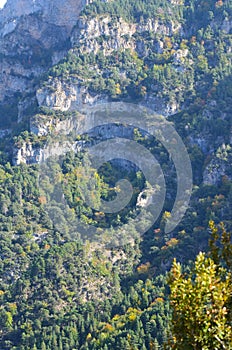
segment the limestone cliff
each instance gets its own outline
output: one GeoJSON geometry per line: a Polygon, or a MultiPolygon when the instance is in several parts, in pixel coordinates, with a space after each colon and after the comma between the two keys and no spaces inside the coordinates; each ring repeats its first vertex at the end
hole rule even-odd
{"type": "MultiPolygon", "coordinates": [[[[39,106],[44,106],[49,108],[53,110],[56,110],[64,112],[70,110],[82,110],[83,106],[87,104],[90,105],[94,104],[96,102],[103,101],[104,97],[100,94],[94,96],[90,94],[86,86],[81,85],[81,81],[75,79],[68,82],[62,79],[54,78],[56,79],[51,78],[48,82],[47,86],[39,88],[36,92],[36,96],[37,100],[39,106]]],[[[106,96],[104,100],[107,100],[106,96]]]]}
{"type": "MultiPolygon", "coordinates": [[[[206,39],[199,42],[194,33],[194,26],[187,28],[183,20],[176,16],[165,18],[154,13],[151,17],[139,18],[135,21],[105,13],[88,16],[80,13],[89,0],[69,0],[63,3],[58,0],[53,1],[23,0],[18,1],[8,0],[7,4],[0,12],[0,46],[1,50],[0,65],[0,103],[8,108],[1,108],[0,119],[3,125],[11,117],[13,122],[26,121],[26,110],[31,109],[31,105],[54,112],[69,113],[82,110],[89,105],[110,101],[112,96],[107,89],[98,86],[116,85],[114,98],[123,98],[130,87],[127,81],[135,82],[134,93],[140,92],[139,103],[152,109],[159,114],[166,116],[174,115],[189,106],[186,97],[192,103],[196,96],[205,95],[205,100],[198,98],[195,103],[195,109],[203,108],[197,117],[214,124],[216,110],[218,120],[228,120],[228,113],[223,112],[211,96],[217,85],[207,87],[207,94],[200,91],[202,82],[197,82],[195,72],[199,70],[199,78],[214,62],[203,58],[206,52],[214,46],[209,29],[206,30],[206,39]],[[110,64],[101,66],[97,57],[100,53],[105,61],[123,51],[131,52],[131,57],[125,65],[119,61],[111,71],[110,64]],[[78,70],[69,70],[68,64],[75,66],[75,57],[84,55],[96,58],[87,68],[84,61],[80,61],[78,70]],[[64,58],[64,70],[53,74],[47,70],[55,65],[64,58]],[[16,106],[11,115],[8,113],[10,105],[16,106]],[[74,61],[66,59],[73,55],[74,61]],[[45,72],[47,77],[39,79],[45,72]],[[162,85],[159,80],[168,81],[162,85]],[[91,75],[91,71],[95,71],[95,75],[91,75]],[[88,72],[81,75],[84,70],[88,72]],[[97,88],[93,88],[94,82],[97,88]]],[[[227,167],[216,155],[216,151],[225,141],[222,135],[214,137],[206,130],[193,130],[187,122],[184,127],[189,143],[198,147],[205,156],[209,155],[214,159],[207,166],[203,175],[203,182],[213,184],[218,182],[222,175],[227,173],[227,167]]],[[[56,133],[70,129],[71,122],[68,117],[64,120],[50,118],[46,115],[38,114],[37,122],[32,118],[30,122],[30,131],[40,137],[44,137],[52,131],[56,133]]],[[[25,144],[14,155],[14,164],[37,162],[43,158],[42,151],[34,149],[33,145],[25,144]]],[[[231,19],[227,14],[210,20],[210,26],[229,35],[231,28],[231,19]]],[[[225,54],[230,53],[230,45],[225,45],[225,54]]],[[[181,2],[173,1],[171,3],[179,6],[181,2]]]]}
{"type": "Polygon", "coordinates": [[[100,51],[106,55],[115,50],[130,48],[138,51],[142,54],[144,54],[141,44],[141,40],[136,40],[135,33],[139,34],[147,32],[151,32],[154,34],[160,34],[169,36],[182,32],[182,25],[178,22],[170,21],[168,24],[160,21],[155,17],[139,23],[129,23],[121,18],[116,19],[108,16],[102,16],[101,18],[97,17],[90,20],[85,17],[81,17],[71,36],[71,40],[72,46],[79,46],[83,52],[92,52],[96,53],[100,51]]]}
{"type": "MultiPolygon", "coordinates": [[[[115,18],[105,15],[99,17],[97,16],[90,19],[84,16],[80,17],[79,21],[72,31],[70,39],[72,49],[69,51],[74,53],[78,49],[82,53],[87,54],[91,53],[96,54],[100,53],[107,56],[118,50],[124,51],[128,49],[142,57],[146,56],[149,50],[145,46],[142,37],[147,33],[152,33],[153,36],[157,35],[161,38],[154,40],[153,47],[154,52],[158,54],[163,52],[164,43],[163,38],[172,36],[177,34],[182,38],[183,32],[182,24],[177,21],[171,20],[166,24],[155,17],[136,23],[131,23],[126,21],[122,18],[115,18]]],[[[68,79],[62,77],[50,78],[36,92],[37,101],[39,106],[44,106],[56,110],[64,111],[76,109],[80,109],[87,104],[91,105],[97,102],[107,101],[109,96],[102,93],[91,93],[87,87],[87,81],[83,81],[80,77],[73,77],[69,76],[68,79]]],[[[166,100],[156,92],[153,94],[148,94],[141,103],[153,109],[158,113],[167,116],[176,113],[180,107],[179,103],[174,99],[171,102],[166,100]]],[[[188,49],[179,49],[175,51],[174,62],[176,69],[181,69],[188,60],[188,49]]],[[[122,70],[122,78],[128,73],[122,70]]],[[[99,70],[99,75],[103,74],[99,70]]]]}
{"type": "MultiPolygon", "coordinates": [[[[45,72],[50,67],[64,56],[69,46],[69,39],[72,28],[76,25],[80,11],[87,2],[84,0],[70,0],[63,2],[59,0],[51,1],[25,0],[13,1],[15,0],[8,0],[5,6],[0,12],[0,48],[1,52],[0,63],[0,108],[2,105],[2,110],[0,118],[0,124],[4,127],[7,119],[6,110],[9,103],[17,105],[18,96],[30,93],[34,91],[35,79],[45,72]]],[[[17,120],[17,111],[14,111],[12,117],[14,121],[17,120]]]]}
{"type": "Polygon", "coordinates": [[[58,26],[63,26],[70,31],[76,23],[80,11],[87,2],[84,0],[68,0],[64,2],[57,0],[50,1],[40,0],[20,0],[16,1],[12,0],[8,0],[4,8],[0,13],[0,20],[3,26],[1,32],[6,34],[6,29],[10,30],[10,23],[12,30],[14,26],[15,28],[22,18],[24,16],[35,14],[39,15],[44,23],[49,23],[58,26]]]}

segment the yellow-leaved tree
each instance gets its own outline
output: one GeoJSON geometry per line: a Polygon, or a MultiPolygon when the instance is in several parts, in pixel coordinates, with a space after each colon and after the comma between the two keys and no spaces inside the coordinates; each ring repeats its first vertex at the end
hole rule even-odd
{"type": "Polygon", "coordinates": [[[184,273],[181,265],[174,260],[170,274],[169,281],[170,291],[170,301],[172,309],[172,338],[171,345],[172,349],[185,350],[228,350],[232,349],[232,326],[231,319],[232,281],[230,268],[227,265],[221,266],[221,258],[225,258],[232,251],[232,247],[229,234],[227,234],[222,224],[222,236],[220,237],[218,229],[211,221],[210,226],[212,233],[211,247],[212,257],[207,257],[205,253],[200,252],[196,258],[194,266],[188,273],[184,273]],[[226,246],[223,245],[227,242],[226,246]]]}

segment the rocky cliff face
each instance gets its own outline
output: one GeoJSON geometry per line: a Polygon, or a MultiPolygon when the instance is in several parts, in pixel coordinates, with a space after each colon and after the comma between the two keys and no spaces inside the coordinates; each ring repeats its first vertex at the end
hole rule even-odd
{"type": "Polygon", "coordinates": [[[143,54],[144,54],[141,44],[141,40],[136,40],[134,35],[146,32],[151,32],[154,34],[160,34],[169,36],[182,32],[182,27],[180,23],[172,21],[165,24],[155,18],[149,19],[143,22],[135,24],[136,23],[129,23],[121,18],[115,20],[115,19],[108,16],[103,16],[100,18],[93,18],[90,20],[86,18],[82,17],[79,21],[71,36],[71,40],[72,46],[79,46],[83,52],[92,52],[96,53],[100,51],[107,55],[115,50],[126,49],[133,49],[143,54]]]}
{"type": "Polygon", "coordinates": [[[3,26],[1,32],[3,34],[13,30],[21,20],[25,16],[36,14],[40,16],[42,22],[50,24],[67,28],[70,32],[74,25],[76,24],[78,16],[81,10],[88,1],[82,0],[68,0],[64,2],[57,0],[50,1],[42,0],[20,0],[16,1],[12,0],[8,0],[5,6],[0,13],[0,20],[3,26]]]}
{"type": "MultiPolygon", "coordinates": [[[[96,54],[100,52],[105,56],[107,56],[118,50],[130,50],[137,53],[141,58],[147,54],[142,37],[145,33],[151,33],[160,37],[166,36],[170,37],[176,34],[183,36],[183,27],[179,22],[172,20],[167,23],[163,23],[155,17],[138,23],[128,23],[122,18],[113,18],[109,16],[100,16],[91,18],[81,17],[71,33],[70,41],[74,51],[78,49],[84,54],[88,53],[96,54]]],[[[41,86],[36,92],[37,101],[39,106],[43,106],[55,110],[65,111],[79,109],[86,105],[91,105],[97,102],[107,102],[108,96],[101,94],[91,94],[87,87],[83,85],[83,81],[75,77],[66,80],[58,77],[48,79],[45,86],[41,86]]],[[[175,100],[171,101],[166,101],[162,98],[158,97],[157,94],[147,95],[141,103],[152,109],[158,113],[166,116],[171,115],[177,112],[180,106],[175,100]]],[[[180,70],[187,59],[188,53],[187,49],[176,50],[174,63],[180,70]]],[[[162,39],[156,39],[154,45],[154,52],[158,54],[163,52],[164,43],[162,39]]]]}
{"type": "MultiPolygon", "coordinates": [[[[77,152],[85,148],[100,142],[104,137],[104,140],[116,137],[122,137],[132,139],[134,134],[133,128],[126,128],[122,125],[114,124],[101,125],[95,128],[91,127],[92,123],[90,119],[94,118],[94,114],[88,113],[88,111],[84,114],[80,114],[80,113],[72,115],[62,120],[53,116],[46,116],[46,118],[42,115],[38,115],[30,121],[30,126],[31,132],[39,137],[51,136],[51,141],[39,146],[34,144],[30,141],[25,141],[20,145],[14,148],[13,157],[13,165],[19,165],[20,163],[29,164],[41,163],[52,156],[58,156],[63,155],[70,151],[77,152]],[[86,134],[81,130],[88,130],[88,135],[87,139],[83,138],[78,139],[78,136],[86,134]]],[[[129,167],[127,160],[118,162],[125,167],[129,167]]]]}
{"type": "Polygon", "coordinates": [[[105,101],[107,100],[106,96],[105,98],[100,94],[95,96],[91,95],[86,87],[80,84],[81,82],[75,79],[67,83],[65,80],[56,78],[57,79],[50,79],[48,82],[48,86],[39,88],[36,92],[36,96],[37,100],[39,106],[43,106],[51,109],[56,111],[60,111],[64,112],[70,110],[81,110],[86,104],[91,105],[97,102],[101,101],[105,101]]]}
{"type": "Polygon", "coordinates": [[[224,181],[228,179],[232,181],[232,150],[231,143],[232,145],[231,139],[230,144],[225,145],[227,144],[223,143],[213,155],[212,158],[209,163],[206,167],[203,174],[203,180],[204,184],[211,185],[218,185],[224,177],[224,181]]]}
{"type": "MultiPolygon", "coordinates": [[[[138,60],[148,56],[151,51],[157,56],[166,54],[165,60],[172,63],[172,69],[166,70],[169,63],[159,66],[158,74],[170,75],[175,71],[178,88],[174,84],[172,97],[166,98],[171,88],[169,84],[161,91],[156,79],[151,80],[151,88],[149,92],[145,92],[140,103],[165,116],[170,116],[180,111],[185,102],[183,97],[178,99],[178,94],[194,82],[190,78],[186,85],[179,83],[178,76],[187,71],[191,73],[194,63],[190,45],[186,46],[186,35],[183,22],[179,21],[174,17],[164,21],[155,17],[139,20],[135,23],[128,22],[122,18],[114,18],[105,14],[89,17],[83,16],[79,17],[81,9],[91,0],[69,0],[63,3],[58,0],[50,1],[26,0],[8,0],[7,4],[0,12],[0,46],[1,50],[0,65],[0,108],[13,103],[18,107],[14,112],[13,121],[23,121],[26,109],[30,108],[30,103],[57,112],[62,112],[82,111],[86,106],[108,101],[110,97],[105,93],[92,92],[88,87],[89,77],[84,78],[76,74],[50,76],[39,87],[37,82],[39,77],[51,67],[58,62],[69,52],[95,55],[100,52],[105,57],[110,56],[113,52],[127,50],[133,52],[138,60]],[[147,34],[151,38],[146,42],[147,34]]],[[[73,127],[71,119],[61,120],[45,118],[41,115],[39,121],[31,120],[30,131],[40,137],[44,137],[52,131],[57,133],[69,130],[73,127]]],[[[46,150],[35,148],[29,143],[25,143],[21,148],[15,150],[14,164],[40,162],[45,156],[46,150]]],[[[206,156],[207,152],[212,156],[224,140],[218,138],[213,141],[204,133],[192,133],[189,137],[190,143],[199,147],[206,156]]],[[[227,167],[215,154],[215,159],[206,167],[203,177],[204,184],[216,184],[227,171],[227,167]]],[[[218,22],[213,20],[210,26],[220,28],[228,34],[231,30],[231,19],[225,18],[218,22]]],[[[206,105],[203,112],[202,117],[210,120],[214,114],[214,106],[206,105]]],[[[96,66],[99,76],[106,76],[111,74],[108,66],[104,71],[96,66]]],[[[4,123],[10,117],[4,109],[0,114],[0,122],[4,123]]],[[[118,73],[123,79],[127,80],[127,70],[121,67],[118,73]]],[[[204,42],[201,48],[197,50],[203,50],[204,42]]]]}
{"type": "MultiPolygon", "coordinates": [[[[48,69],[53,64],[58,62],[65,54],[69,45],[69,39],[72,28],[76,25],[80,11],[87,2],[84,0],[70,0],[63,2],[59,0],[52,1],[24,0],[15,1],[13,0],[8,0],[4,8],[0,12],[0,47],[1,51],[0,64],[0,103],[3,108],[1,115],[0,121],[3,126],[7,115],[4,115],[5,107],[15,96],[14,103],[17,104],[17,98],[23,94],[31,93],[34,89],[35,79],[48,69]]],[[[17,120],[17,111],[14,111],[12,118],[17,120]]]]}
{"type": "MultiPolygon", "coordinates": [[[[138,24],[127,23],[122,19],[114,20],[108,16],[97,18],[87,19],[83,17],[78,21],[79,14],[82,8],[91,1],[85,0],[69,0],[64,3],[59,0],[52,1],[24,0],[15,1],[8,0],[5,6],[0,12],[0,46],[1,50],[0,65],[0,107],[3,106],[0,121],[3,127],[6,120],[5,106],[9,106],[9,100],[17,106],[17,100],[24,95],[33,93],[36,79],[64,57],[70,46],[81,47],[82,51],[95,53],[99,51],[106,55],[110,54],[113,50],[130,48],[144,54],[144,48],[141,40],[136,40],[134,35],[148,31],[169,36],[182,31],[181,24],[173,21],[165,24],[154,18],[138,24]]],[[[77,105],[82,98],[84,103],[93,102],[97,99],[89,95],[84,89],[80,90],[77,84],[69,87],[68,97],[64,96],[58,83],[57,88],[57,94],[43,99],[48,107],[53,106],[62,110],[69,109],[71,102],[75,100],[77,105]]],[[[23,115],[17,115],[19,111],[13,110],[11,118],[15,121],[23,115]]],[[[158,42],[156,51],[162,51],[163,42],[158,42]]],[[[42,94],[36,93],[40,106],[42,103],[42,94]]],[[[63,91],[68,89],[64,86],[63,91]]]]}

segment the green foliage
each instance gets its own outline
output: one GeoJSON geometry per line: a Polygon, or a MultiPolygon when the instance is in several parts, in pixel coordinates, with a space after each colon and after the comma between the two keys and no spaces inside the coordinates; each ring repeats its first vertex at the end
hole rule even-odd
{"type": "MultiPolygon", "coordinates": [[[[54,79],[59,79],[63,83],[84,86],[92,96],[100,95],[107,99],[147,103],[155,97],[155,105],[182,106],[182,110],[169,118],[185,142],[192,162],[194,177],[194,188],[189,208],[183,220],[173,233],[164,234],[164,224],[169,218],[176,190],[174,165],[162,145],[138,129],[134,129],[134,140],[147,147],[159,162],[164,172],[167,186],[167,198],[159,220],[144,236],[141,242],[137,240],[116,249],[108,249],[106,242],[101,245],[88,242],[84,245],[77,232],[72,231],[72,219],[78,216],[82,221],[101,227],[111,227],[113,236],[115,226],[127,223],[133,215],[137,196],[146,184],[141,172],[132,171],[128,173],[112,164],[103,165],[98,173],[90,167],[83,154],[68,154],[62,164],[51,162],[50,179],[43,177],[43,194],[39,189],[37,181],[39,173],[36,165],[22,165],[15,167],[6,162],[10,142],[19,148],[26,143],[42,148],[47,137],[38,137],[24,130],[23,124],[13,131],[15,137],[1,140],[0,199],[0,350],[22,350],[41,349],[52,350],[163,349],[170,336],[169,321],[171,317],[165,275],[174,257],[184,263],[197,258],[194,267],[183,272],[180,265],[175,262],[171,270],[170,284],[173,321],[174,344],[167,345],[167,349],[231,349],[231,268],[231,238],[222,225],[220,229],[211,221],[210,259],[198,250],[208,250],[207,243],[209,237],[208,222],[213,219],[216,223],[223,221],[231,228],[232,187],[229,173],[215,186],[203,185],[202,173],[211,160],[211,152],[214,147],[216,158],[229,164],[231,160],[230,138],[232,90],[231,67],[231,32],[225,31],[225,24],[231,17],[231,1],[191,1],[186,2],[114,0],[106,2],[94,1],[81,12],[85,19],[110,17],[109,28],[116,26],[119,17],[140,27],[154,19],[166,29],[161,32],[136,30],[131,39],[135,44],[132,49],[121,49],[104,54],[104,44],[109,42],[109,37],[104,34],[96,38],[99,49],[96,53],[86,51],[85,41],[81,41],[71,48],[64,60],[51,68],[46,76],[41,79],[40,85],[55,93],[54,79]],[[90,208],[85,202],[89,179],[95,184],[91,195],[92,203],[97,207],[101,198],[111,200],[115,195],[114,185],[122,176],[131,181],[134,188],[132,200],[126,209],[116,214],[106,214],[90,208]],[[53,200],[58,182],[72,211],[67,221],[62,200],[58,205],[53,200]],[[49,206],[61,224],[55,227],[47,211],[49,206]],[[183,26],[180,31],[171,32],[172,25],[183,26]],[[201,144],[202,138],[207,139],[211,150],[201,144]]],[[[75,112],[63,112],[42,107],[26,112],[41,123],[50,120],[59,121],[72,117],[75,112]]],[[[2,126],[6,127],[6,114],[12,123],[16,121],[18,112],[16,107],[19,99],[18,94],[1,108],[2,126]]],[[[131,38],[126,34],[123,39],[127,42],[131,38]]],[[[94,141],[86,137],[86,142],[94,141]]]]}
{"type": "Polygon", "coordinates": [[[181,265],[174,260],[169,276],[170,296],[170,301],[172,309],[172,324],[173,342],[172,349],[232,349],[232,339],[231,306],[232,295],[231,256],[232,247],[231,234],[226,231],[223,222],[218,228],[211,219],[209,225],[211,232],[211,237],[209,241],[210,251],[210,257],[206,257],[206,254],[201,252],[197,255],[194,266],[187,273],[183,271],[181,265]]]}
{"type": "Polygon", "coordinates": [[[156,18],[162,20],[169,20],[171,14],[175,18],[181,19],[182,6],[175,6],[171,4],[166,0],[164,1],[158,0],[154,2],[150,0],[141,1],[125,0],[114,0],[109,2],[94,1],[93,3],[89,5],[83,10],[82,15],[87,16],[93,16],[105,14],[108,14],[113,17],[121,17],[128,21],[136,22],[142,19],[153,18],[155,13],[156,18]]]}

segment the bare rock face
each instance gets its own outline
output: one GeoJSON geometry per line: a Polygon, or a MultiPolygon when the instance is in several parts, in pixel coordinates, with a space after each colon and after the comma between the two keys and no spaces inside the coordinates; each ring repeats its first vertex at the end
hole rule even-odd
{"type": "Polygon", "coordinates": [[[55,0],[51,1],[41,0],[8,0],[5,6],[2,10],[0,14],[0,20],[3,25],[3,28],[9,28],[9,23],[13,27],[15,26],[22,16],[27,16],[33,14],[37,14],[41,16],[43,22],[54,24],[57,26],[62,26],[66,27],[70,31],[76,23],[80,12],[82,8],[85,4],[85,0],[69,0],[65,1],[55,0]]]}
{"type": "Polygon", "coordinates": [[[64,112],[70,110],[82,110],[85,105],[92,105],[100,101],[105,102],[104,98],[101,94],[93,96],[89,93],[87,87],[81,85],[79,81],[76,81],[72,83],[68,82],[68,83],[57,78],[48,80],[48,86],[43,87],[39,88],[36,92],[36,96],[39,107],[46,107],[55,111],[60,111],[64,112]]]}
{"type": "Polygon", "coordinates": [[[220,161],[216,158],[214,158],[206,168],[204,171],[203,178],[203,183],[207,185],[216,185],[219,183],[220,183],[222,176],[226,175],[225,174],[226,166],[225,167],[225,163],[226,162],[220,161]]]}
{"type": "Polygon", "coordinates": [[[147,31],[159,34],[164,34],[168,36],[174,35],[175,33],[182,32],[182,28],[180,23],[172,21],[166,24],[162,23],[155,18],[149,19],[145,22],[136,24],[132,23],[128,23],[121,18],[115,20],[109,16],[103,16],[101,17],[97,17],[90,20],[83,17],[79,20],[78,24],[73,31],[71,37],[71,42],[73,46],[79,46],[82,51],[98,53],[96,52],[101,51],[106,55],[110,54],[112,51],[120,49],[132,49],[143,52],[144,48],[143,47],[139,50],[139,46],[142,43],[138,41],[132,36],[136,33],[140,34],[147,31]]]}
{"type": "Polygon", "coordinates": [[[13,104],[17,105],[17,98],[23,94],[29,94],[34,91],[34,85],[35,79],[48,70],[53,64],[58,62],[66,53],[69,47],[69,40],[72,29],[77,23],[80,11],[87,2],[84,0],[68,0],[64,2],[57,0],[50,1],[40,0],[8,0],[3,9],[0,10],[0,53],[1,51],[0,63],[0,127],[8,126],[10,123],[9,119],[17,122],[17,109],[10,114],[4,111],[8,109],[9,104],[13,104]]]}
{"type": "Polygon", "coordinates": [[[231,180],[232,176],[231,177],[232,171],[232,145],[230,144],[224,145],[226,144],[222,144],[218,149],[215,155],[214,155],[212,159],[206,167],[203,174],[203,183],[207,185],[216,185],[220,183],[223,177],[225,177],[231,180]]]}

